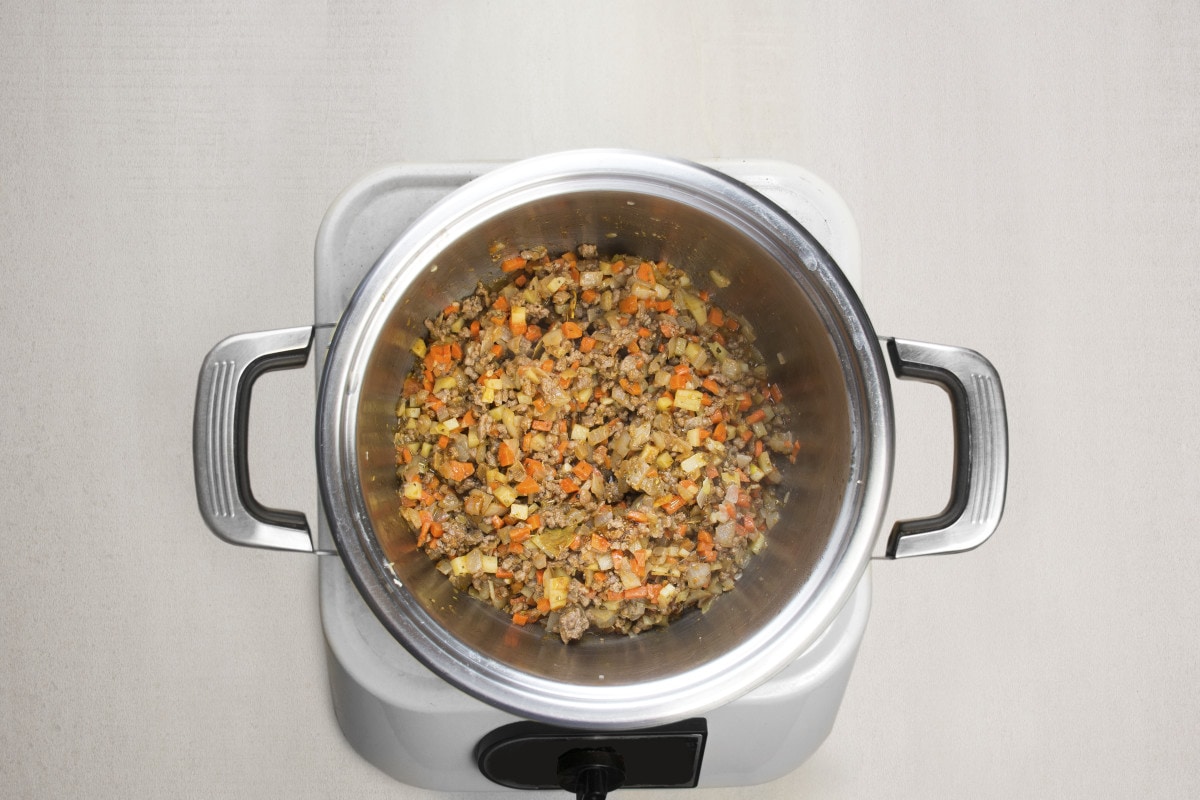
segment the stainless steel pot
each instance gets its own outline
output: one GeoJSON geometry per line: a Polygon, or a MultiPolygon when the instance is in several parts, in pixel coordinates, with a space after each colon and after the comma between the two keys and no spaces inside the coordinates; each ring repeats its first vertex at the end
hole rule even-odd
{"type": "MultiPolygon", "coordinates": [[[[951,394],[956,444],[954,489],[947,509],[935,517],[896,524],[886,546],[888,557],[954,552],[978,546],[996,529],[1003,508],[1007,466],[1006,416],[999,377],[983,356],[966,349],[877,337],[861,304],[836,264],[807,231],[768,199],[721,173],[687,162],[631,152],[602,150],[561,153],[515,163],[478,178],[439,202],[388,249],[360,284],[337,328],[322,376],[316,423],[318,474],[323,503],[341,558],[366,602],[393,635],[433,671],[471,695],[524,717],[580,727],[627,728],[683,719],[729,702],[774,675],[814,642],[849,598],[869,563],[881,526],[893,468],[893,411],[884,348],[898,377],[936,382],[951,394]],[[591,637],[569,646],[535,628],[519,628],[484,604],[455,593],[424,554],[400,517],[392,437],[395,407],[425,318],[499,275],[498,259],[537,243],[559,252],[591,241],[607,252],[627,252],[689,266],[702,287],[717,266],[732,283],[712,290],[722,305],[747,315],[783,395],[794,406],[795,432],[804,445],[797,462],[782,471],[788,503],[766,549],[750,563],[735,591],[724,596],[705,614],[689,614],[666,629],[635,637],[591,637]]],[[[314,549],[303,515],[263,508],[251,494],[245,455],[245,431],[250,385],[265,370],[303,365],[313,338],[308,327],[230,337],[208,354],[199,381],[194,431],[196,481],[202,515],[215,533],[233,543],[292,550],[314,549]]]]}

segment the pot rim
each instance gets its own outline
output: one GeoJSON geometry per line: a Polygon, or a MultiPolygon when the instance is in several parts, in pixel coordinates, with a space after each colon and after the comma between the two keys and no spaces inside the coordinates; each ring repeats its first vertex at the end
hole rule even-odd
{"type": "Polygon", "coordinates": [[[515,714],[554,723],[601,729],[661,724],[695,715],[724,704],[761,684],[792,662],[826,630],[856,588],[869,563],[890,488],[893,453],[893,417],[889,383],[877,337],[857,295],[831,257],[803,226],[769,199],[723,173],[688,161],[625,150],[604,149],[559,152],[501,166],[454,191],[418,219],[386,250],[359,285],[334,333],[318,394],[317,423],[318,478],[325,512],[347,570],[371,610],[402,645],[435,673],[472,696],[515,714]],[[732,210],[790,253],[809,271],[844,330],[836,339],[845,372],[856,374],[861,396],[847,398],[859,423],[851,473],[858,473],[857,490],[848,492],[836,525],[847,532],[826,577],[814,593],[798,593],[770,623],[732,649],[680,675],[633,684],[583,685],[531,675],[480,654],[417,611],[419,604],[387,571],[361,489],[354,444],[357,440],[357,409],[364,368],[387,316],[414,276],[433,263],[440,251],[483,220],[537,194],[600,187],[604,189],[686,191],[689,203],[732,210]]]}

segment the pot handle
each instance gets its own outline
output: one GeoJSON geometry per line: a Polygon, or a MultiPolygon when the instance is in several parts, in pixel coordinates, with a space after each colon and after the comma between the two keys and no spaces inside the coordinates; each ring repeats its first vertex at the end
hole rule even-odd
{"type": "Polygon", "coordinates": [[[304,513],[265,507],[253,497],[249,478],[247,440],[251,388],[258,377],[268,371],[304,367],[313,341],[313,328],[309,326],[230,336],[219,343],[206,356],[200,373],[195,406],[193,432],[193,453],[196,490],[201,513],[208,527],[223,540],[235,544],[272,549],[313,552],[314,546],[304,513]]]}
{"type": "Polygon", "coordinates": [[[999,524],[1006,495],[1008,452],[1007,418],[1001,382],[992,364],[977,352],[964,348],[890,338],[885,342],[897,377],[938,384],[950,395],[954,428],[954,472],[951,497],[947,507],[937,516],[897,522],[891,531],[886,552],[888,558],[960,552],[977,547],[989,538],[999,524]]]}

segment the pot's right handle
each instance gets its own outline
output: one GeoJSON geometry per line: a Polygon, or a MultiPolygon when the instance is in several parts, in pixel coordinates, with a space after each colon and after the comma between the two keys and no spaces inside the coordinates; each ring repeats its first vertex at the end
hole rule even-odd
{"type": "Polygon", "coordinates": [[[885,343],[897,378],[925,381],[941,386],[950,395],[954,428],[954,475],[950,503],[937,516],[897,522],[890,533],[886,553],[889,558],[959,552],[979,546],[994,532],[1001,518],[1006,494],[1008,451],[1007,418],[1000,379],[992,364],[977,352],[964,348],[890,338],[885,343]]]}

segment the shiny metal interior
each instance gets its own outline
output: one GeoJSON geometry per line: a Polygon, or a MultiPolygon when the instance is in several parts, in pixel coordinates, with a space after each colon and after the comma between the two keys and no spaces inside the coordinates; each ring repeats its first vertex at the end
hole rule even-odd
{"type": "Polygon", "coordinates": [[[647,174],[645,163],[626,169],[618,158],[617,167],[508,175],[508,182],[488,176],[419,223],[383,256],[354,299],[333,346],[321,400],[323,488],[342,556],[367,600],[398,639],[437,672],[476,696],[527,716],[598,727],[667,720],[730,699],[770,676],[817,637],[862,575],[876,531],[890,468],[890,419],[880,413],[875,340],[851,292],[820,248],[757,195],[701,168],[669,162],[663,174],[647,174]],[[719,598],[707,614],[690,613],[667,628],[634,637],[592,636],[568,647],[536,626],[520,628],[483,603],[455,592],[417,545],[400,516],[392,439],[397,398],[414,357],[408,348],[426,331],[423,322],[451,301],[501,277],[497,259],[538,243],[556,252],[595,242],[604,254],[626,253],[678,263],[723,306],[749,321],[773,379],[780,384],[803,448],[794,466],[780,459],[788,505],[765,550],[751,561],[735,591],[719,598]],[[717,289],[707,274],[717,267],[732,283],[717,289]]]}

